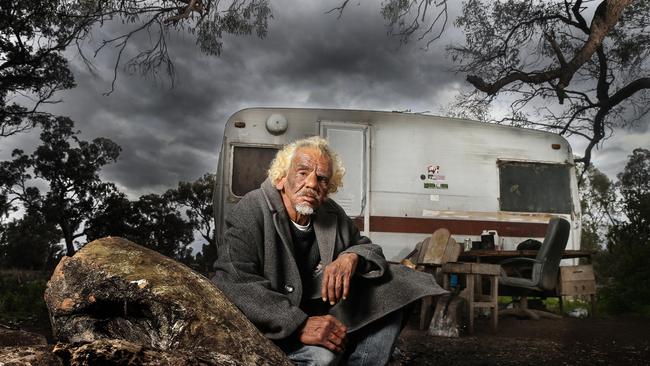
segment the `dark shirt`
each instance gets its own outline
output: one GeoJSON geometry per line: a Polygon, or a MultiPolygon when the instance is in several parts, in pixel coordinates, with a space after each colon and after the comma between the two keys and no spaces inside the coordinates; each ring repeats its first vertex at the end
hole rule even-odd
{"type": "Polygon", "coordinates": [[[316,274],[317,268],[321,260],[317,240],[311,223],[307,231],[302,231],[293,224],[290,224],[292,238],[294,243],[294,258],[298,266],[303,290],[303,296],[300,307],[304,311],[310,316],[326,314],[330,306],[324,302],[319,298],[310,300],[309,295],[315,290],[311,287],[315,286],[313,279],[316,274]]]}

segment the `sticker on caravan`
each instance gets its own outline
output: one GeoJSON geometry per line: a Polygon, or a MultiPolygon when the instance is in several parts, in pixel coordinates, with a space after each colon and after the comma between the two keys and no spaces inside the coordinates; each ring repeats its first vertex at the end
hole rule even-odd
{"type": "Polygon", "coordinates": [[[424,189],[448,189],[448,184],[447,184],[445,175],[441,174],[441,169],[439,165],[428,165],[426,175],[422,174],[420,177],[424,182],[424,189]]]}
{"type": "Polygon", "coordinates": [[[446,183],[424,183],[424,188],[431,189],[448,189],[448,184],[446,183]]]}
{"type": "Polygon", "coordinates": [[[440,167],[437,165],[430,165],[432,166],[428,166],[427,171],[428,174],[438,174],[439,172],[440,167]]]}

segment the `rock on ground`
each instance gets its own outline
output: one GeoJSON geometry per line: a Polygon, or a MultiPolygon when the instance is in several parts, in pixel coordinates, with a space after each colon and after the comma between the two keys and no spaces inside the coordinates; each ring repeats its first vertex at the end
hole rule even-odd
{"type": "MultiPolygon", "coordinates": [[[[62,259],[48,284],[45,295],[55,337],[66,345],[57,346],[56,354],[71,361],[78,355],[84,354],[87,358],[94,346],[96,355],[109,354],[113,350],[146,358],[147,352],[171,352],[178,351],[178,355],[189,354],[199,359],[205,357],[205,364],[215,364],[211,361],[223,356],[222,364],[251,365],[292,365],[282,351],[260,333],[246,318],[209,280],[185,266],[154,251],[142,247],[122,238],[108,237],[91,242],[73,256],[62,259]],[[117,340],[109,344],[103,341],[112,339],[117,340]]],[[[85,363],[72,363],[79,366],[85,363]]]]}
{"type": "Polygon", "coordinates": [[[46,338],[42,335],[33,333],[18,329],[14,329],[1,325],[0,326],[0,347],[9,346],[43,345],[47,344],[46,338]]]}
{"type": "Polygon", "coordinates": [[[45,337],[41,335],[0,325],[0,365],[5,366],[26,366],[30,365],[49,366],[58,366],[62,365],[61,361],[52,353],[52,346],[47,344],[45,337]]]}

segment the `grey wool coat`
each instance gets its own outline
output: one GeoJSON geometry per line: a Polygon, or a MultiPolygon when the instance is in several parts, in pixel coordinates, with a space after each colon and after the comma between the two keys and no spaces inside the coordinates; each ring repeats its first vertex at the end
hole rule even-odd
{"type": "MultiPolygon", "coordinates": [[[[267,178],[260,188],[245,195],[226,219],[226,229],[223,242],[219,249],[219,257],[215,265],[216,271],[213,282],[248,318],[267,337],[274,340],[281,340],[293,334],[306,320],[308,316],[300,307],[304,287],[312,287],[308,298],[320,298],[320,282],[323,274],[315,271],[311,286],[303,286],[294,255],[289,219],[278,191],[267,178]]],[[[384,258],[381,248],[359,233],[353,222],[339,205],[329,198],[319,208],[312,217],[316,237],[323,267],[335,260],[339,254],[346,252],[356,253],[365,260],[365,270],[359,267],[351,282],[349,296],[330,309],[330,313],[346,325],[351,332],[424,296],[446,293],[435,281],[432,275],[415,271],[400,265],[389,265],[384,258]]]]}

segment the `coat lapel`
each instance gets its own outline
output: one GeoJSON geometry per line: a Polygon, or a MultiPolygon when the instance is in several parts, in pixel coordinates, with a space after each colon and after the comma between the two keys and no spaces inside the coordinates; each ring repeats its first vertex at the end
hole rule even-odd
{"type": "MultiPolygon", "coordinates": [[[[324,203],[318,211],[314,214],[313,218],[314,229],[319,248],[319,252],[324,266],[333,261],[337,228],[337,218],[335,212],[328,211],[328,206],[324,203]]],[[[279,236],[290,253],[294,254],[293,241],[289,229],[289,219],[280,194],[267,177],[261,186],[264,197],[269,208],[273,213],[274,223],[279,236]]]]}
{"type": "Polygon", "coordinates": [[[336,215],[326,209],[326,206],[321,206],[321,209],[317,211],[313,218],[314,220],[314,229],[319,248],[322,264],[327,265],[333,261],[337,228],[337,220],[336,215]]]}
{"type": "Polygon", "coordinates": [[[263,195],[269,208],[273,215],[273,219],[276,231],[289,253],[294,254],[294,246],[289,229],[289,219],[280,195],[276,188],[272,184],[268,178],[261,185],[263,195]]]}

